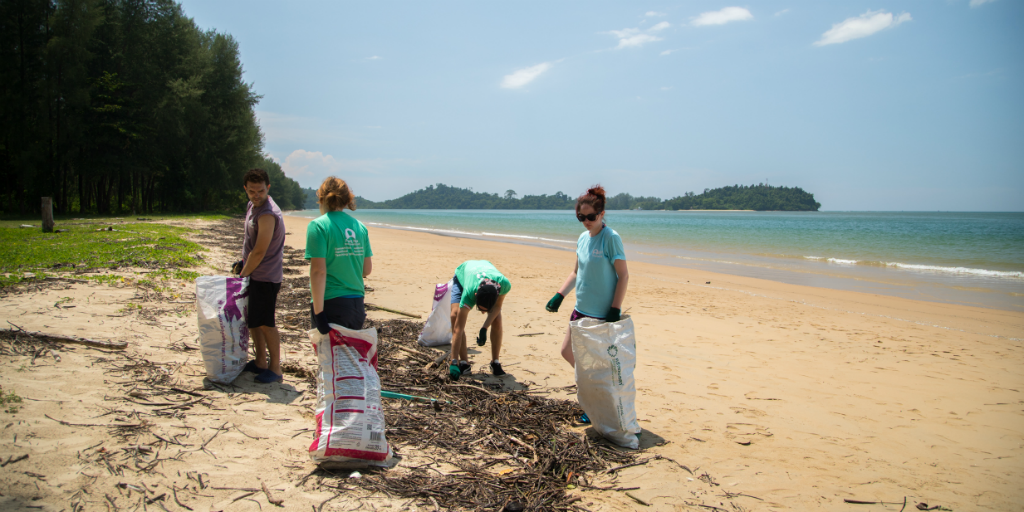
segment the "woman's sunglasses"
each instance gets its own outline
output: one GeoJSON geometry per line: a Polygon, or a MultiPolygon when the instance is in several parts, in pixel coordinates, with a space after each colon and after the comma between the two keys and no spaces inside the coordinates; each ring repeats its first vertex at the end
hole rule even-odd
{"type": "Polygon", "coordinates": [[[599,214],[595,213],[585,214],[587,215],[577,213],[576,216],[579,222],[590,221],[594,221],[598,219],[599,214]]]}

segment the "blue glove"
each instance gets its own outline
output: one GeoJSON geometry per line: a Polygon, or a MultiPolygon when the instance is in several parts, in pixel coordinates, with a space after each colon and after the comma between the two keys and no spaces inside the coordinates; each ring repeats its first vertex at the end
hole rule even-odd
{"type": "Polygon", "coordinates": [[[316,327],[319,333],[325,335],[331,331],[325,310],[320,313],[315,315],[315,319],[316,327]]]}
{"type": "Polygon", "coordinates": [[[605,318],[606,322],[618,322],[621,318],[621,312],[620,308],[616,308],[612,307],[608,312],[605,318]]]}
{"type": "Polygon", "coordinates": [[[546,306],[546,310],[550,312],[557,312],[564,298],[564,296],[560,293],[556,293],[548,302],[546,306]]]}

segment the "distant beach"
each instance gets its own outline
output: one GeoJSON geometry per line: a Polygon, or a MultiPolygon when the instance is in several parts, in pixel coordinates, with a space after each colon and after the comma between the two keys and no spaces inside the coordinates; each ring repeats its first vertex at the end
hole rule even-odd
{"type": "MultiPolygon", "coordinates": [[[[875,212],[792,212],[690,211],[686,216],[668,211],[608,211],[606,221],[623,236],[629,259],[796,284],[1024,312],[1024,226],[1024,213],[875,212]]],[[[580,228],[571,211],[475,210],[358,210],[353,214],[369,226],[573,250],[580,228]]],[[[300,217],[318,217],[317,210],[291,212],[300,217]]]]}

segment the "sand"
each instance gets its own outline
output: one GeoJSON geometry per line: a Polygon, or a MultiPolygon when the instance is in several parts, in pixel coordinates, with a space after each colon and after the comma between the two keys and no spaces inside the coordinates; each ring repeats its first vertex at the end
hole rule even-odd
{"type": "MultiPolygon", "coordinates": [[[[953,510],[1019,510],[1024,494],[1023,314],[794,285],[630,261],[630,286],[624,306],[637,328],[636,408],[643,430],[643,458],[661,454],[689,467],[693,474],[661,459],[620,471],[617,482],[648,507],[617,491],[576,490],[589,510],[818,510],[898,510],[921,503],[953,510]],[[893,503],[888,505],[849,505],[844,499],[893,503]]],[[[315,468],[306,455],[312,396],[305,382],[287,375],[284,384],[258,386],[244,373],[230,390],[205,390],[199,353],[181,347],[197,345],[192,290],[178,282],[183,304],[153,301],[166,312],[148,321],[125,305],[148,305],[146,292],[129,282],[113,286],[86,282],[3,297],[0,318],[32,330],[130,342],[125,356],[67,344],[58,363],[49,354],[0,356],[0,386],[25,398],[17,413],[0,412],[0,458],[30,456],[0,469],[0,510],[106,509],[107,495],[122,509],[135,505],[141,496],[126,485],[148,487],[147,497],[167,496],[146,506],[184,511],[171,496],[175,487],[182,503],[196,510],[260,510],[271,506],[262,492],[231,501],[265,482],[290,511],[315,507],[333,495],[299,483],[315,468]],[[130,402],[131,377],[114,371],[128,356],[165,364],[185,389],[208,397],[181,417],[147,416],[152,407],[130,402]],[[164,461],[150,474],[132,468],[155,457],[132,460],[130,446],[154,442],[152,435],[117,439],[104,427],[64,425],[55,420],[81,424],[155,423],[151,430],[190,446],[160,444],[164,461]],[[130,467],[113,476],[102,461],[101,450],[130,467]]],[[[434,283],[447,281],[458,264],[467,259],[489,259],[510,278],[513,288],[504,305],[506,331],[502,360],[510,379],[539,390],[573,384],[573,371],[558,355],[573,300],[570,294],[559,313],[547,313],[543,306],[573,268],[573,252],[386,229],[370,229],[375,263],[366,302],[427,316],[434,283]]],[[[349,497],[328,502],[323,510],[415,509],[408,501],[349,497]]],[[[303,248],[306,219],[287,217],[289,247],[303,248]]],[[[233,255],[219,249],[208,252],[206,273],[224,273],[233,255]]],[[[490,349],[470,348],[475,371],[485,373],[490,349]]],[[[297,341],[287,346],[290,361],[311,361],[297,341]]],[[[485,316],[473,313],[467,330],[474,332],[485,316]]],[[[370,318],[400,318],[392,313],[371,311],[370,318]]]]}

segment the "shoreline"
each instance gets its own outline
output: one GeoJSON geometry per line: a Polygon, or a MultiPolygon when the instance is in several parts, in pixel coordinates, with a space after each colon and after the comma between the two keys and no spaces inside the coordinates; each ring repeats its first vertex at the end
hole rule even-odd
{"type": "MultiPolygon", "coordinates": [[[[627,243],[627,256],[630,260],[733,276],[768,280],[782,284],[801,285],[840,291],[852,291],[939,303],[960,305],[1024,313],[1024,301],[1016,298],[1024,295],[1024,288],[1013,288],[1021,281],[1010,272],[869,261],[840,260],[824,257],[775,255],[763,253],[724,253],[636,243],[627,243]]],[[[484,232],[478,233],[456,229],[397,225],[374,221],[364,221],[367,227],[554,249],[573,252],[575,240],[558,240],[535,236],[484,232]]],[[[311,220],[299,213],[307,210],[292,210],[286,217],[311,220]]]]}

